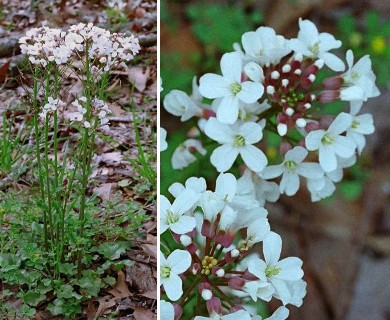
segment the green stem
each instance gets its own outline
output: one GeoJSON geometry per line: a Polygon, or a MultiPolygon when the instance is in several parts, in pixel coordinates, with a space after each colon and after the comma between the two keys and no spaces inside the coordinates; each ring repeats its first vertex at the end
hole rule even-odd
{"type": "MultiPolygon", "coordinates": [[[[85,222],[85,218],[86,196],[88,180],[88,163],[91,162],[87,159],[90,153],[88,150],[89,144],[89,128],[84,128],[81,155],[82,159],[81,166],[82,173],[81,184],[82,184],[81,193],[80,207],[79,220],[80,225],[79,232],[79,240],[82,244],[79,244],[77,256],[78,272],[78,276],[82,275],[81,274],[82,268],[82,256],[83,242],[85,222]]],[[[90,124],[91,118],[91,84],[92,86],[91,78],[89,56],[88,43],[86,43],[86,60],[85,62],[86,80],[85,94],[86,98],[86,119],[90,124]]]]}
{"type": "MultiPolygon", "coordinates": [[[[41,199],[42,205],[45,201],[44,180],[43,178],[41,158],[40,151],[40,136],[39,132],[38,109],[38,81],[37,79],[40,71],[36,68],[34,71],[34,76],[33,99],[33,120],[35,135],[35,143],[36,149],[35,147],[37,161],[38,171],[38,175],[40,187],[41,199]]],[[[48,239],[49,237],[48,232],[47,213],[46,209],[43,210],[44,216],[43,215],[44,225],[44,241],[47,254],[49,249],[48,239]]]]}

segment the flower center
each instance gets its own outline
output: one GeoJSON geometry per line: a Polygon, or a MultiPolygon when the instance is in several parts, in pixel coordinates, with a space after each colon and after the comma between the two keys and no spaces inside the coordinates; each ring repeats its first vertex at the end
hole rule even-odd
{"type": "Polygon", "coordinates": [[[274,266],[267,266],[267,269],[266,267],[265,273],[266,277],[270,277],[278,275],[280,273],[280,269],[274,266]]]}
{"type": "Polygon", "coordinates": [[[353,129],[357,129],[359,127],[360,123],[360,121],[358,120],[354,120],[352,123],[351,128],[353,129]]]}
{"type": "Polygon", "coordinates": [[[298,94],[294,89],[295,88],[291,88],[288,93],[284,94],[281,94],[281,99],[284,99],[289,106],[292,107],[296,106],[298,102],[303,101],[305,97],[305,94],[299,92],[298,94]]]}
{"type": "Polygon", "coordinates": [[[239,135],[237,135],[234,140],[233,145],[235,147],[241,147],[245,145],[245,138],[243,136],[239,135]]]}
{"type": "Polygon", "coordinates": [[[234,83],[232,84],[231,84],[230,88],[232,93],[234,94],[238,94],[241,91],[242,87],[239,83],[234,83]]]}
{"type": "Polygon", "coordinates": [[[295,172],[295,170],[297,166],[296,162],[292,161],[293,160],[290,160],[286,161],[284,165],[287,169],[289,173],[291,173],[295,172]]]}
{"type": "Polygon", "coordinates": [[[179,216],[175,214],[175,213],[171,211],[167,211],[166,218],[167,224],[173,224],[179,221],[179,216]]]}
{"type": "Polygon", "coordinates": [[[328,145],[330,145],[334,143],[334,139],[333,136],[332,138],[330,134],[326,133],[321,140],[322,143],[328,145]]]}
{"type": "Polygon", "coordinates": [[[314,53],[312,54],[316,56],[317,56],[319,52],[319,42],[316,42],[313,46],[309,48],[310,52],[314,53]]]}
{"type": "Polygon", "coordinates": [[[218,261],[214,257],[210,256],[205,256],[202,261],[202,265],[201,274],[209,275],[211,273],[211,269],[215,266],[217,265],[218,261]]]}
{"type": "Polygon", "coordinates": [[[164,278],[169,278],[171,271],[171,267],[167,266],[161,266],[160,271],[161,277],[164,278]]]}

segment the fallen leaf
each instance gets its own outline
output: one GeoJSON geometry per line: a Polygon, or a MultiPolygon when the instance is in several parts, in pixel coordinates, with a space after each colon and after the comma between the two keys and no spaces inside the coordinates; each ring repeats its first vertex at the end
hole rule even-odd
{"type": "Polygon", "coordinates": [[[10,64],[10,61],[7,62],[3,65],[0,67],[0,83],[5,83],[8,73],[10,64]]]}
{"type": "Polygon", "coordinates": [[[116,284],[114,288],[107,291],[111,294],[116,298],[125,298],[133,295],[132,294],[129,290],[126,282],[124,272],[121,270],[118,271],[118,276],[116,284]]]}
{"type": "Polygon", "coordinates": [[[93,193],[97,195],[103,201],[108,201],[112,198],[112,194],[116,188],[117,184],[115,183],[104,183],[100,185],[100,186],[93,189],[93,193]]]}
{"type": "Polygon", "coordinates": [[[146,253],[147,253],[153,256],[157,259],[157,246],[152,244],[143,244],[142,247],[146,253]]]}
{"type": "Polygon", "coordinates": [[[104,314],[107,310],[107,309],[111,308],[116,305],[115,299],[110,297],[111,296],[106,296],[99,299],[98,298],[99,306],[99,307],[95,314],[94,319],[97,319],[104,314]]]}
{"type": "Polygon", "coordinates": [[[152,299],[157,300],[157,291],[155,290],[151,290],[153,291],[149,291],[142,294],[141,295],[148,298],[152,299]]]}
{"type": "Polygon", "coordinates": [[[143,68],[139,67],[133,67],[128,69],[128,77],[130,82],[134,84],[135,88],[139,91],[142,92],[144,91],[146,87],[146,83],[149,78],[150,72],[150,68],[148,67],[144,70],[143,68]]]}
{"type": "Polygon", "coordinates": [[[142,307],[136,307],[134,312],[133,315],[136,320],[152,320],[157,319],[157,317],[155,313],[149,310],[142,307]]]}

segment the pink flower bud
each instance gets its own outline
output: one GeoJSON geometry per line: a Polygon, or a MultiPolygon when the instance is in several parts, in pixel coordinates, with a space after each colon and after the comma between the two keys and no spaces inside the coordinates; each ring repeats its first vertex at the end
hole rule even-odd
{"type": "Polygon", "coordinates": [[[341,91],[336,90],[323,90],[319,95],[319,101],[322,103],[326,103],[336,101],[338,98],[339,100],[340,92],[341,91]]]}
{"type": "Polygon", "coordinates": [[[180,320],[182,315],[183,311],[181,306],[177,304],[173,304],[174,310],[174,315],[175,313],[174,320],[180,320]]]}
{"type": "Polygon", "coordinates": [[[309,133],[309,132],[313,131],[318,130],[320,126],[319,127],[319,123],[315,122],[309,122],[305,127],[305,131],[309,133]]]}
{"type": "Polygon", "coordinates": [[[233,289],[237,290],[241,290],[242,288],[245,284],[245,280],[240,277],[238,277],[236,276],[229,279],[229,281],[228,286],[233,289]]]}
{"type": "Polygon", "coordinates": [[[283,155],[288,151],[292,149],[292,148],[291,144],[287,143],[281,143],[281,144],[279,149],[281,154],[283,155]]]}
{"type": "Polygon", "coordinates": [[[208,312],[210,315],[214,313],[219,314],[223,313],[222,312],[222,307],[220,299],[214,296],[211,299],[206,302],[206,304],[208,312]]]}
{"type": "Polygon", "coordinates": [[[324,80],[322,84],[323,84],[324,89],[331,90],[339,90],[344,82],[344,79],[339,76],[333,76],[335,77],[331,77],[324,80]]]}
{"type": "Polygon", "coordinates": [[[323,116],[320,120],[320,127],[321,129],[325,129],[326,130],[334,120],[335,118],[332,116],[323,116]]]}

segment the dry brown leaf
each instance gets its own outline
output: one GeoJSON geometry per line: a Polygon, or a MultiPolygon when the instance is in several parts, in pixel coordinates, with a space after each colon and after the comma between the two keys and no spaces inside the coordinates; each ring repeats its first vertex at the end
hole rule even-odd
{"type": "Polygon", "coordinates": [[[93,193],[97,195],[103,201],[109,201],[112,197],[112,195],[116,189],[117,185],[116,183],[104,183],[100,185],[100,186],[93,189],[93,193]]]}
{"type": "Polygon", "coordinates": [[[128,77],[130,82],[134,84],[136,89],[141,92],[143,92],[144,91],[146,87],[146,83],[149,78],[150,74],[150,68],[148,67],[144,70],[143,68],[139,67],[133,67],[128,69],[128,77]]]}
{"type": "Polygon", "coordinates": [[[7,77],[10,64],[10,61],[6,62],[5,64],[0,67],[0,84],[5,82],[5,81],[7,77]]]}
{"type": "Polygon", "coordinates": [[[151,290],[153,291],[149,291],[142,294],[141,295],[148,298],[152,299],[157,300],[157,291],[155,290],[151,290]]]}
{"type": "Polygon", "coordinates": [[[86,315],[88,320],[93,320],[95,318],[96,310],[95,305],[94,307],[94,303],[91,299],[90,301],[88,301],[87,309],[86,311],[86,315]]]}
{"type": "Polygon", "coordinates": [[[119,270],[118,273],[118,278],[115,287],[112,289],[107,291],[111,294],[116,298],[125,298],[133,295],[129,290],[125,278],[124,272],[121,270],[119,270]]]}
{"type": "Polygon", "coordinates": [[[143,244],[142,247],[146,253],[149,253],[147,254],[154,256],[157,260],[157,245],[149,244],[143,244]]]}
{"type": "Polygon", "coordinates": [[[111,308],[116,305],[115,299],[110,297],[111,296],[106,296],[99,299],[98,298],[99,306],[99,307],[94,316],[94,319],[98,319],[101,316],[110,308],[111,308]]]}
{"type": "Polygon", "coordinates": [[[133,314],[136,320],[152,320],[157,319],[157,317],[155,313],[149,310],[142,307],[136,307],[134,312],[133,314]]]}
{"type": "Polygon", "coordinates": [[[149,243],[157,245],[157,237],[154,236],[150,234],[147,234],[147,240],[149,243]]]}

